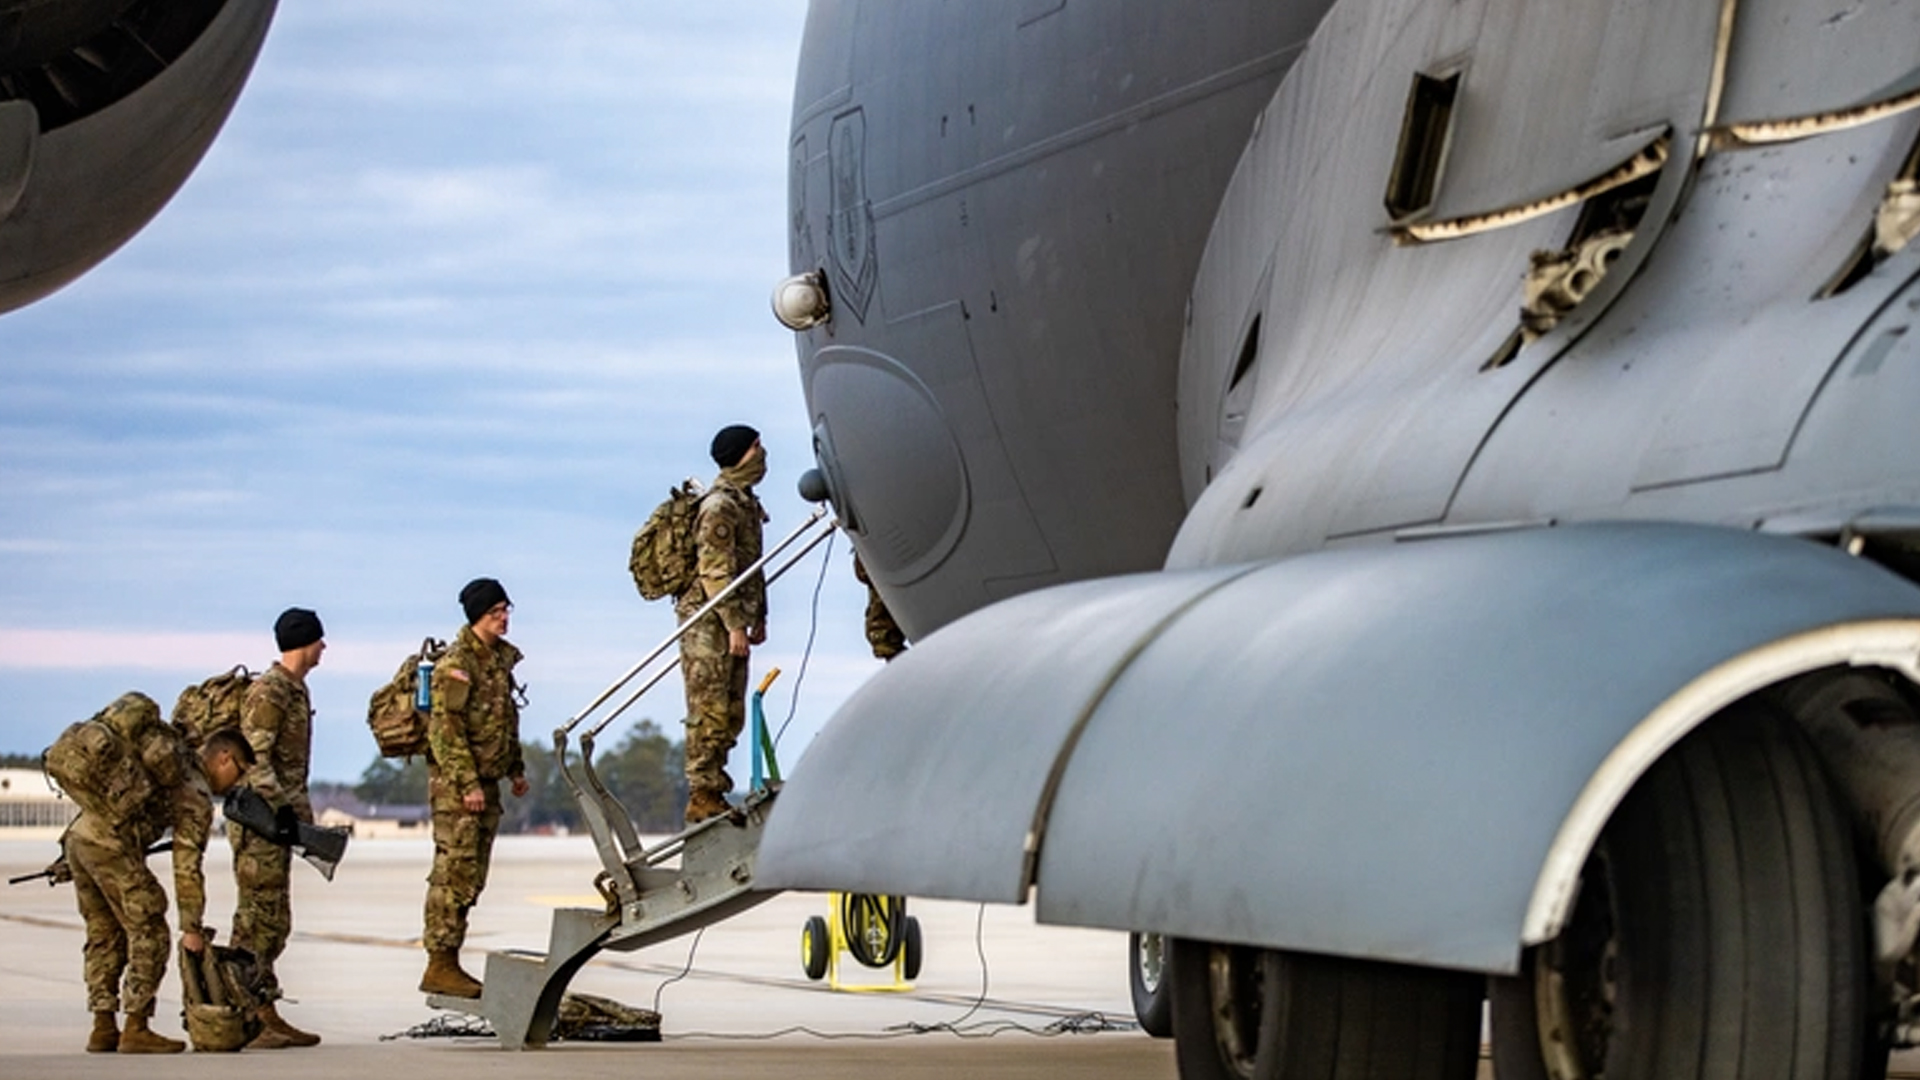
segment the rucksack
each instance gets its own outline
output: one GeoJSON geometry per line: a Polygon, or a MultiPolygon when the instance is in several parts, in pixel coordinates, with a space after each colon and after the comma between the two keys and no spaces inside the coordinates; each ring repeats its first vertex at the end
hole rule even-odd
{"type": "MultiPolygon", "coordinates": [[[[156,779],[148,765],[171,765],[177,738],[160,720],[158,705],[143,695],[129,692],[87,720],[71,724],[42,755],[44,770],[81,809],[116,827],[138,818],[156,794],[156,779]]],[[[161,782],[172,782],[175,778],[162,775],[161,782]]]]}
{"type": "Polygon", "coordinates": [[[678,596],[691,588],[696,576],[695,523],[701,501],[705,493],[699,482],[690,478],[669,492],[668,498],[657,506],[634,536],[630,556],[630,570],[641,597],[648,601],[678,596]]]}
{"type": "Polygon", "coordinates": [[[260,1006],[271,1002],[274,996],[263,985],[262,975],[255,957],[247,950],[208,943],[203,952],[194,954],[181,944],[179,958],[186,1030],[196,1052],[237,1052],[258,1035],[264,1023],[259,1018],[260,1006]]]}
{"type": "Polygon", "coordinates": [[[185,737],[190,747],[198,749],[212,733],[222,730],[240,730],[245,701],[250,688],[260,676],[251,672],[242,664],[232,669],[185,688],[178,697],[171,713],[171,722],[185,737]]]}
{"type": "Polygon", "coordinates": [[[427,752],[429,711],[418,708],[418,670],[423,656],[431,663],[437,663],[449,649],[446,643],[429,637],[423,640],[421,648],[404,660],[390,681],[375,691],[369,700],[368,723],[382,756],[392,758],[410,758],[427,752]]]}

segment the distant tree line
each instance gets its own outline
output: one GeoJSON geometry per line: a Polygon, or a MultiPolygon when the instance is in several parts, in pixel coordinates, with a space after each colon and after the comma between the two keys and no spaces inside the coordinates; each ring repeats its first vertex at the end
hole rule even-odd
{"type": "Polygon", "coordinates": [[[0,769],[28,769],[39,770],[42,766],[40,756],[36,754],[0,753],[0,769]]]}
{"type": "MultiPolygon", "coordinates": [[[[642,720],[613,745],[596,749],[594,770],[641,831],[670,832],[679,829],[686,796],[683,744],[669,739],[653,721],[642,720]]],[[[522,744],[530,791],[524,799],[503,796],[502,832],[582,830],[577,803],[558,768],[550,745],[529,741],[522,744]]],[[[427,769],[424,761],[375,758],[351,790],[358,799],[370,805],[419,805],[427,802],[427,769]]],[[[578,746],[569,747],[570,760],[578,766],[578,746]]]]}

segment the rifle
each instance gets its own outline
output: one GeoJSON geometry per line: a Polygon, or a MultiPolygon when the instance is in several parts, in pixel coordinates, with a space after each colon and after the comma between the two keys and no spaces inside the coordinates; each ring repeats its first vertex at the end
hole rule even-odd
{"type": "Polygon", "coordinates": [[[335,868],[344,855],[349,835],[346,829],[322,827],[295,820],[289,811],[284,814],[285,820],[251,787],[242,786],[231,789],[224,798],[223,811],[227,819],[244,827],[272,843],[293,850],[317,869],[330,882],[335,868]]]}
{"type": "MultiPolygon", "coordinates": [[[[8,885],[15,885],[42,878],[46,878],[50,887],[71,882],[74,878],[64,853],[41,871],[9,878],[8,885]]],[[[149,856],[170,851],[173,846],[173,841],[169,839],[157,843],[147,848],[145,854],[149,856]]]]}

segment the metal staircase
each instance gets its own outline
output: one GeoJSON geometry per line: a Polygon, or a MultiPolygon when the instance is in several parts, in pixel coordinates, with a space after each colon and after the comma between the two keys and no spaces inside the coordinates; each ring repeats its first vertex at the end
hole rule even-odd
{"type": "MultiPolygon", "coordinates": [[[[778,780],[757,785],[733,812],[693,825],[651,848],[643,847],[629,814],[596,774],[593,763],[594,740],[614,720],[680,665],[677,652],[580,736],[578,763],[569,760],[568,743],[573,732],[672,649],[689,625],[708,614],[738,586],[761,572],[771,584],[829,537],[837,525],[821,507],[553,734],[556,764],[579,805],[603,867],[593,884],[606,903],[602,909],[574,908],[555,910],[546,953],[498,949],[487,956],[480,999],[428,995],[429,1006],[480,1016],[488,1021],[505,1049],[543,1047],[549,1039],[564,991],[574,974],[599,950],[633,951],[728,919],[776,895],[754,888],[754,866],[764,825],[778,794],[778,780]],[[765,569],[795,544],[799,548],[772,571],[765,569]]],[[[762,730],[747,733],[756,749],[764,745],[762,730]]]]}

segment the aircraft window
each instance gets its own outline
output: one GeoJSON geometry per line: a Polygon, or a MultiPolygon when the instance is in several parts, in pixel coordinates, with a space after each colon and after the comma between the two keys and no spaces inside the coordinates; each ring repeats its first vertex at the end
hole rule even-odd
{"type": "Polygon", "coordinates": [[[1451,139],[1454,106],[1457,100],[1461,73],[1457,71],[1441,76],[1416,73],[1409,91],[1396,157],[1384,200],[1390,218],[1396,225],[1428,212],[1433,206],[1451,139]]]}
{"type": "Polygon", "coordinates": [[[1228,386],[1229,391],[1238,387],[1252,368],[1259,355],[1261,317],[1256,315],[1252,321],[1228,386]]]}
{"type": "Polygon", "coordinates": [[[1866,277],[1879,263],[1906,248],[1920,233],[1920,141],[1916,141],[1895,179],[1890,182],[1870,228],[1832,281],[1817,294],[1817,298],[1823,299],[1844,293],[1866,277]]]}
{"type": "Polygon", "coordinates": [[[1249,325],[1220,406],[1218,437],[1223,444],[1238,446],[1243,435],[1258,379],[1257,375],[1248,377],[1256,372],[1260,351],[1261,329],[1261,316],[1256,314],[1249,325]]]}

